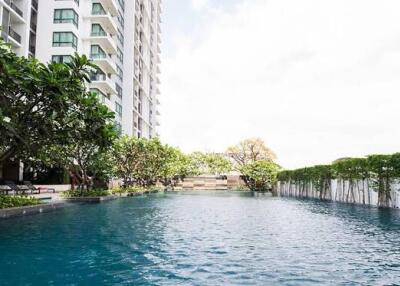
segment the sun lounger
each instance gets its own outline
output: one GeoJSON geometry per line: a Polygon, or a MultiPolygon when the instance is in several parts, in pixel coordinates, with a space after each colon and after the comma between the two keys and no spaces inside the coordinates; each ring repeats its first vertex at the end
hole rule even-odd
{"type": "Polygon", "coordinates": [[[32,193],[33,193],[30,189],[25,186],[21,186],[16,184],[12,181],[5,181],[5,184],[9,187],[11,191],[14,191],[17,196],[20,193],[24,194],[30,191],[32,193]]]}
{"type": "Polygon", "coordinates": [[[42,192],[51,192],[55,193],[57,191],[53,188],[41,187],[36,187],[29,181],[24,181],[24,185],[29,189],[34,192],[35,191],[39,193],[40,194],[42,192]]]}
{"type": "Polygon", "coordinates": [[[0,195],[8,195],[9,191],[11,191],[11,190],[7,185],[1,184],[0,185],[0,195]]]}

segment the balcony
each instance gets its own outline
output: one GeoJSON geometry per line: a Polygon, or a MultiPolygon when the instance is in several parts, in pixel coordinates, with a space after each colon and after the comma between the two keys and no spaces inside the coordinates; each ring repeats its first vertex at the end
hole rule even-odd
{"type": "Polygon", "coordinates": [[[107,54],[108,54],[112,55],[117,53],[117,46],[114,40],[111,36],[110,34],[96,33],[92,33],[94,34],[91,34],[89,39],[88,39],[92,44],[96,44],[101,46],[107,54]]]}
{"type": "Polygon", "coordinates": [[[92,74],[90,77],[91,82],[90,84],[90,88],[98,89],[104,93],[108,95],[109,94],[117,94],[116,90],[115,89],[115,84],[111,79],[111,78],[104,74],[92,74]]]}
{"type": "Polygon", "coordinates": [[[116,23],[113,18],[111,14],[106,12],[107,13],[95,13],[91,12],[93,13],[88,17],[91,21],[93,23],[97,23],[101,25],[105,31],[113,35],[117,34],[118,31],[116,23]]]}
{"type": "Polygon", "coordinates": [[[21,35],[20,35],[16,32],[10,27],[9,26],[8,33],[7,35],[6,33],[6,37],[4,37],[7,41],[7,42],[11,43],[13,47],[18,48],[22,47],[21,46],[21,42],[22,40],[21,35]]]}
{"type": "Polygon", "coordinates": [[[114,62],[111,57],[107,55],[97,54],[91,54],[90,57],[96,65],[100,67],[100,69],[107,73],[108,74],[116,74],[117,72],[116,64],[114,62]]]}
{"type": "Polygon", "coordinates": [[[115,0],[100,0],[101,3],[105,10],[109,11],[113,16],[117,16],[118,14],[118,8],[117,4],[115,0]]]}
{"type": "Polygon", "coordinates": [[[8,0],[0,0],[0,4],[3,1],[5,3],[5,7],[9,10],[10,10],[10,15],[11,19],[10,19],[12,23],[25,23],[25,21],[23,17],[23,13],[21,9],[14,3],[16,1],[8,0]]]}

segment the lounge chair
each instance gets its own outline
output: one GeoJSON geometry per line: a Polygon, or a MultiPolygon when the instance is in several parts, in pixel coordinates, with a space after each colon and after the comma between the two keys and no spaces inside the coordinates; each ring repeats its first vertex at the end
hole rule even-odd
{"type": "Polygon", "coordinates": [[[24,181],[24,185],[30,190],[33,192],[35,192],[35,191],[39,193],[39,194],[43,191],[51,192],[55,193],[57,191],[53,188],[40,187],[36,187],[31,183],[33,182],[28,181],[24,181]]]}
{"type": "Polygon", "coordinates": [[[12,181],[5,181],[5,184],[9,187],[11,191],[14,191],[17,196],[19,192],[20,193],[24,194],[28,191],[32,191],[30,192],[33,193],[32,190],[31,190],[25,186],[25,187],[16,184],[12,181]]]}
{"type": "Polygon", "coordinates": [[[8,195],[9,191],[11,190],[7,185],[1,184],[0,185],[0,195],[8,195]]]}

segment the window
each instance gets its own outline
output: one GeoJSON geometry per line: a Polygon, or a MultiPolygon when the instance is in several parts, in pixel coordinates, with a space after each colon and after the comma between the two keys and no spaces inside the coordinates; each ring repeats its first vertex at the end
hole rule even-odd
{"type": "Polygon", "coordinates": [[[124,18],[121,12],[119,10],[118,13],[117,18],[121,26],[124,28],[124,18]]]}
{"type": "Polygon", "coordinates": [[[117,102],[115,102],[115,109],[116,113],[120,116],[118,117],[122,117],[122,106],[117,102]]]}
{"type": "Polygon", "coordinates": [[[122,90],[121,86],[116,83],[115,85],[116,85],[117,96],[120,98],[122,98],[122,90]]]}
{"type": "Polygon", "coordinates": [[[77,37],[71,32],[54,32],[53,35],[53,46],[56,47],[73,47],[76,51],[77,47],[77,37]]]}
{"type": "Polygon", "coordinates": [[[122,131],[122,127],[121,123],[117,122],[115,122],[115,127],[118,133],[121,135],[122,131]]]}
{"type": "Polygon", "coordinates": [[[124,37],[122,32],[119,28],[118,31],[117,37],[119,41],[121,44],[121,46],[124,46],[124,37]]]}
{"type": "Polygon", "coordinates": [[[107,34],[104,30],[100,24],[92,24],[92,28],[91,33],[92,36],[106,36],[107,34]]]}
{"type": "Polygon", "coordinates": [[[93,3],[92,6],[92,15],[105,15],[106,13],[106,12],[103,7],[100,3],[93,3]]]}
{"type": "Polygon", "coordinates": [[[73,23],[77,28],[78,26],[79,18],[77,13],[72,9],[55,9],[54,12],[54,23],[73,23]]]}
{"type": "Polygon", "coordinates": [[[70,56],[72,55],[53,55],[52,58],[52,62],[57,63],[66,63],[70,62],[72,57],[70,56]]]}
{"type": "Polygon", "coordinates": [[[103,50],[99,45],[91,45],[91,52],[90,57],[93,59],[99,59],[106,58],[107,56],[105,52],[103,50]]]}
{"type": "Polygon", "coordinates": [[[107,80],[107,76],[101,69],[97,69],[96,72],[92,72],[90,75],[90,80],[93,81],[105,81],[107,80]]]}
{"type": "Polygon", "coordinates": [[[123,71],[120,67],[120,66],[117,65],[117,75],[122,82],[123,80],[123,71]]]}
{"type": "Polygon", "coordinates": [[[124,0],[118,0],[119,3],[123,11],[124,11],[125,7],[125,3],[124,0]]]}
{"type": "Polygon", "coordinates": [[[123,62],[123,53],[121,49],[119,48],[117,48],[117,57],[122,64],[123,62]]]}

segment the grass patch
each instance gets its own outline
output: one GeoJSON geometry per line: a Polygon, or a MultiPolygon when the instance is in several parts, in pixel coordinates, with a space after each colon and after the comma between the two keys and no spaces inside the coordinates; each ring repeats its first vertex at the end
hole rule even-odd
{"type": "Polygon", "coordinates": [[[32,197],[12,196],[8,196],[0,195],[0,209],[28,206],[37,205],[41,204],[40,200],[37,199],[32,197]]]}
{"type": "Polygon", "coordinates": [[[91,190],[72,190],[64,192],[64,194],[63,194],[66,198],[77,197],[103,197],[111,195],[111,192],[108,190],[98,189],[95,189],[91,190]]]}

